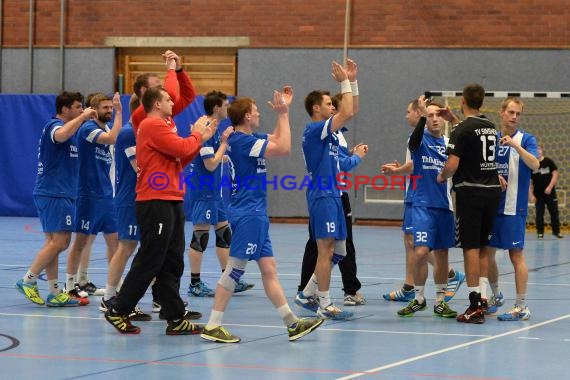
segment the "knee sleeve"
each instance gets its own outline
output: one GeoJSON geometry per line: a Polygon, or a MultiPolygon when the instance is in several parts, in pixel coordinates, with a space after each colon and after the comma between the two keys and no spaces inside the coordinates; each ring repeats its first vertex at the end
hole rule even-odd
{"type": "Polygon", "coordinates": [[[206,249],[208,244],[209,238],[209,231],[207,230],[198,230],[193,232],[191,243],[189,247],[199,252],[204,252],[206,249]]]}
{"type": "Polygon", "coordinates": [[[335,242],[335,246],[333,255],[332,260],[333,265],[337,264],[345,258],[346,254],[346,241],[344,240],[338,240],[336,241],[335,242]]]}
{"type": "Polygon", "coordinates": [[[232,258],[234,257],[229,257],[227,266],[219,280],[218,283],[220,285],[230,292],[233,292],[242,275],[244,274],[247,260],[232,258]]]}
{"type": "Polygon", "coordinates": [[[232,236],[232,232],[230,226],[229,228],[229,224],[224,226],[219,228],[220,229],[215,230],[216,238],[216,247],[223,248],[229,248],[231,243],[232,236]]]}

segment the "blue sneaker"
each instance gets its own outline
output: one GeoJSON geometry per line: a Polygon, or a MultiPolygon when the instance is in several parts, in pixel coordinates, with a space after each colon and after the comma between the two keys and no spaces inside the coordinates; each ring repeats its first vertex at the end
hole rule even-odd
{"type": "Polygon", "coordinates": [[[317,311],[317,316],[323,319],[342,320],[347,320],[353,316],[353,312],[344,311],[339,308],[332,303],[324,308],[319,307],[317,311]]]}
{"type": "Polygon", "coordinates": [[[502,314],[497,317],[499,321],[524,321],[529,319],[531,314],[529,308],[525,306],[524,308],[518,307],[520,306],[515,305],[511,310],[506,313],[502,314]]]}
{"type": "Polygon", "coordinates": [[[252,283],[248,283],[243,280],[240,280],[236,285],[235,290],[234,288],[234,293],[238,293],[246,291],[253,288],[254,286],[254,284],[252,283]]]}
{"type": "Polygon", "coordinates": [[[491,297],[490,302],[486,311],[485,314],[490,315],[488,314],[493,314],[497,313],[499,307],[503,306],[504,302],[504,297],[501,291],[498,296],[495,296],[491,297]]]}
{"type": "Polygon", "coordinates": [[[402,288],[400,288],[389,293],[383,294],[383,298],[388,301],[407,302],[409,302],[415,298],[415,293],[414,289],[407,291],[402,288]]]}
{"type": "Polygon", "coordinates": [[[311,296],[305,297],[302,291],[299,291],[295,297],[294,301],[296,305],[310,311],[314,313],[316,313],[319,308],[319,303],[317,298],[313,296],[311,296]]]}
{"type": "Polygon", "coordinates": [[[65,292],[62,292],[56,295],[48,294],[46,301],[46,306],[51,307],[73,307],[81,305],[79,301],[71,297],[65,292]]]}
{"type": "Polygon", "coordinates": [[[207,286],[203,281],[201,281],[194,285],[190,284],[189,286],[188,293],[189,296],[200,297],[214,297],[215,295],[215,291],[207,286]]]}
{"type": "Polygon", "coordinates": [[[455,295],[458,290],[465,279],[465,274],[461,272],[456,270],[455,272],[455,276],[454,277],[450,279],[448,277],[448,282],[446,287],[444,300],[446,303],[450,301],[455,295]]]}
{"type": "Polygon", "coordinates": [[[27,299],[32,302],[39,305],[44,305],[45,301],[41,297],[39,293],[38,288],[36,283],[32,284],[26,283],[21,279],[16,282],[15,287],[20,293],[24,294],[27,299]]]}

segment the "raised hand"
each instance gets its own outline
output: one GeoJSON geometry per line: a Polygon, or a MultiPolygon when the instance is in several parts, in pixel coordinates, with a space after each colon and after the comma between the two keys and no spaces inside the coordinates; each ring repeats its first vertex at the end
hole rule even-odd
{"type": "Polygon", "coordinates": [[[340,82],[344,81],[344,80],[348,79],[348,75],[344,67],[335,61],[332,61],[331,66],[331,74],[333,78],[335,81],[340,82]]]}
{"type": "Polygon", "coordinates": [[[356,62],[348,58],[347,57],[345,68],[347,73],[348,79],[352,82],[356,81],[357,73],[358,69],[357,68],[356,62]]]}
{"type": "Polygon", "coordinates": [[[122,105],[120,101],[120,96],[119,92],[115,92],[115,93],[112,100],[113,107],[115,111],[122,111],[122,105]]]}

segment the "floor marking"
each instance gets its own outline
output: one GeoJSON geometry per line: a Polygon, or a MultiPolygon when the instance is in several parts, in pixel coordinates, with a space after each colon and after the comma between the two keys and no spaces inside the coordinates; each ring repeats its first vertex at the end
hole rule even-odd
{"type": "Polygon", "coordinates": [[[345,380],[352,379],[367,375],[376,374],[385,370],[401,366],[413,362],[452,351],[478,344],[526,331],[563,320],[570,318],[570,314],[566,315],[525,327],[500,334],[453,346],[447,348],[434,351],[382,366],[360,372],[356,374],[336,379],[339,380],[345,380]]]}

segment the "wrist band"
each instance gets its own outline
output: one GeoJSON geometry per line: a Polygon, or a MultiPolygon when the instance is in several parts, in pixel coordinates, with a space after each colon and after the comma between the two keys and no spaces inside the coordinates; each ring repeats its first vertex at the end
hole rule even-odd
{"type": "Polygon", "coordinates": [[[350,82],[351,90],[352,88],[352,93],[353,97],[359,95],[358,84],[357,80],[353,81],[355,82],[350,82]]]}
{"type": "Polygon", "coordinates": [[[340,83],[341,88],[341,92],[342,94],[347,93],[351,93],[352,91],[351,84],[350,86],[350,82],[347,78],[340,83]]]}

